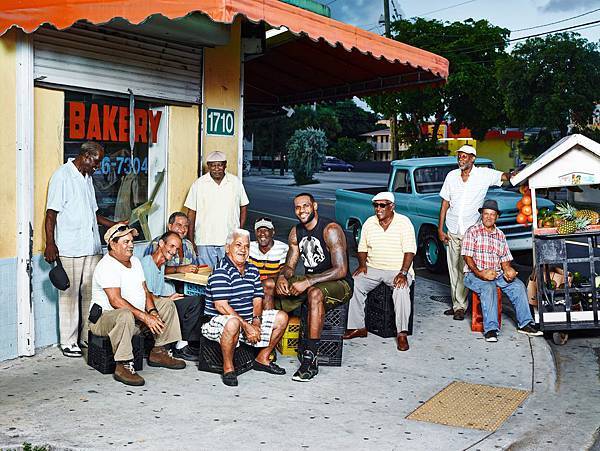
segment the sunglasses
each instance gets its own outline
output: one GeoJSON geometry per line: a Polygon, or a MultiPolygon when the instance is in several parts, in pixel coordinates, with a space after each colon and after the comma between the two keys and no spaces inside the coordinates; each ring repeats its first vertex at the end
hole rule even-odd
{"type": "Polygon", "coordinates": [[[129,228],[128,225],[121,225],[111,234],[108,241],[109,241],[118,233],[123,232],[129,228]]]}
{"type": "Polygon", "coordinates": [[[258,218],[255,222],[256,223],[261,221],[265,221],[272,222],[271,218],[267,217],[262,217],[258,218]]]}
{"type": "Polygon", "coordinates": [[[372,203],[374,208],[381,208],[383,209],[388,207],[392,203],[380,203],[374,202],[372,203]]]}

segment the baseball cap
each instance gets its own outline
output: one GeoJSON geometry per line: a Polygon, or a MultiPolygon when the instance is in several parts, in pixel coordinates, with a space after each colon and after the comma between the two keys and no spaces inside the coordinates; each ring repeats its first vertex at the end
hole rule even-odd
{"type": "Polygon", "coordinates": [[[133,232],[133,237],[138,236],[138,231],[134,228],[130,227],[124,223],[117,223],[108,229],[104,235],[105,242],[108,243],[112,239],[121,237],[126,235],[133,232]]]}
{"type": "Polygon", "coordinates": [[[68,277],[63,267],[59,257],[57,257],[55,262],[56,266],[50,270],[49,274],[49,278],[52,284],[58,289],[62,291],[67,290],[70,286],[70,282],[68,277]]]}
{"type": "Polygon", "coordinates": [[[265,227],[269,229],[274,230],[274,226],[271,219],[269,218],[264,217],[257,219],[254,226],[255,230],[255,231],[262,227],[265,227]]]}
{"type": "Polygon", "coordinates": [[[372,202],[379,201],[388,201],[392,203],[396,203],[395,202],[394,194],[391,192],[380,192],[372,198],[372,202]]]}
{"type": "Polygon", "coordinates": [[[458,152],[456,153],[461,152],[468,154],[471,154],[475,156],[477,155],[476,149],[473,147],[469,145],[464,145],[456,151],[458,152]]]}
{"type": "Polygon", "coordinates": [[[226,156],[223,152],[217,151],[212,151],[208,156],[206,161],[207,163],[212,162],[226,162],[227,160],[226,156]]]}

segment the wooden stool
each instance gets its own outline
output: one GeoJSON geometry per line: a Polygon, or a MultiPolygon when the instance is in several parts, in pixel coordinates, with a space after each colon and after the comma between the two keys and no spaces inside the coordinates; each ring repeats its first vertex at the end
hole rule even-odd
{"type": "MultiPolygon", "coordinates": [[[[483,332],[483,318],[480,300],[479,296],[476,292],[472,292],[472,300],[471,307],[472,313],[471,330],[474,332],[483,332]]],[[[502,302],[502,293],[501,289],[497,286],[498,317],[498,321],[499,329],[501,326],[502,302]]]]}

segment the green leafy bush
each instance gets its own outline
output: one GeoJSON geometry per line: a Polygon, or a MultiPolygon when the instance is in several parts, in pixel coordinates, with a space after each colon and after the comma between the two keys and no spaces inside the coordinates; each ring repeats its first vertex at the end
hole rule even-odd
{"type": "Polygon", "coordinates": [[[313,174],[318,171],[324,159],[327,148],[327,140],[323,130],[308,127],[308,128],[295,131],[287,143],[288,159],[290,167],[293,171],[295,180],[298,185],[314,183],[313,174]]]}

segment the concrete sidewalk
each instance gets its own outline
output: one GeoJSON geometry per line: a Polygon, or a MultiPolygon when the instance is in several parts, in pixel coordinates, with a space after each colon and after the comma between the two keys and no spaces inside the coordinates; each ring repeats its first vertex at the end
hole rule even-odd
{"type": "Polygon", "coordinates": [[[394,339],[382,339],[374,335],[345,343],[342,367],[321,367],[319,375],[310,383],[291,382],[291,375],[299,365],[295,359],[280,357],[279,362],[289,372],[285,377],[252,372],[241,375],[239,388],[223,386],[218,375],[200,372],[193,364],[181,372],[145,367],[142,373],[147,382],[143,388],[128,387],[87,367],[82,360],[64,358],[55,347],[41,351],[35,357],[18,359],[0,364],[0,448],[13,448],[27,442],[37,445],[49,444],[54,449],[104,449],[118,447],[141,449],[340,449],[344,448],[373,449],[507,449],[513,444],[544,434],[536,413],[543,406],[550,408],[556,395],[554,366],[549,348],[543,338],[529,338],[516,332],[513,322],[505,319],[499,343],[486,343],[480,334],[471,334],[468,322],[456,322],[441,314],[447,305],[431,300],[430,295],[447,295],[446,286],[419,278],[416,290],[415,334],[410,339],[411,350],[402,354],[396,350],[394,339]],[[404,419],[416,408],[454,380],[533,390],[527,400],[496,433],[450,427],[404,419]]]}

